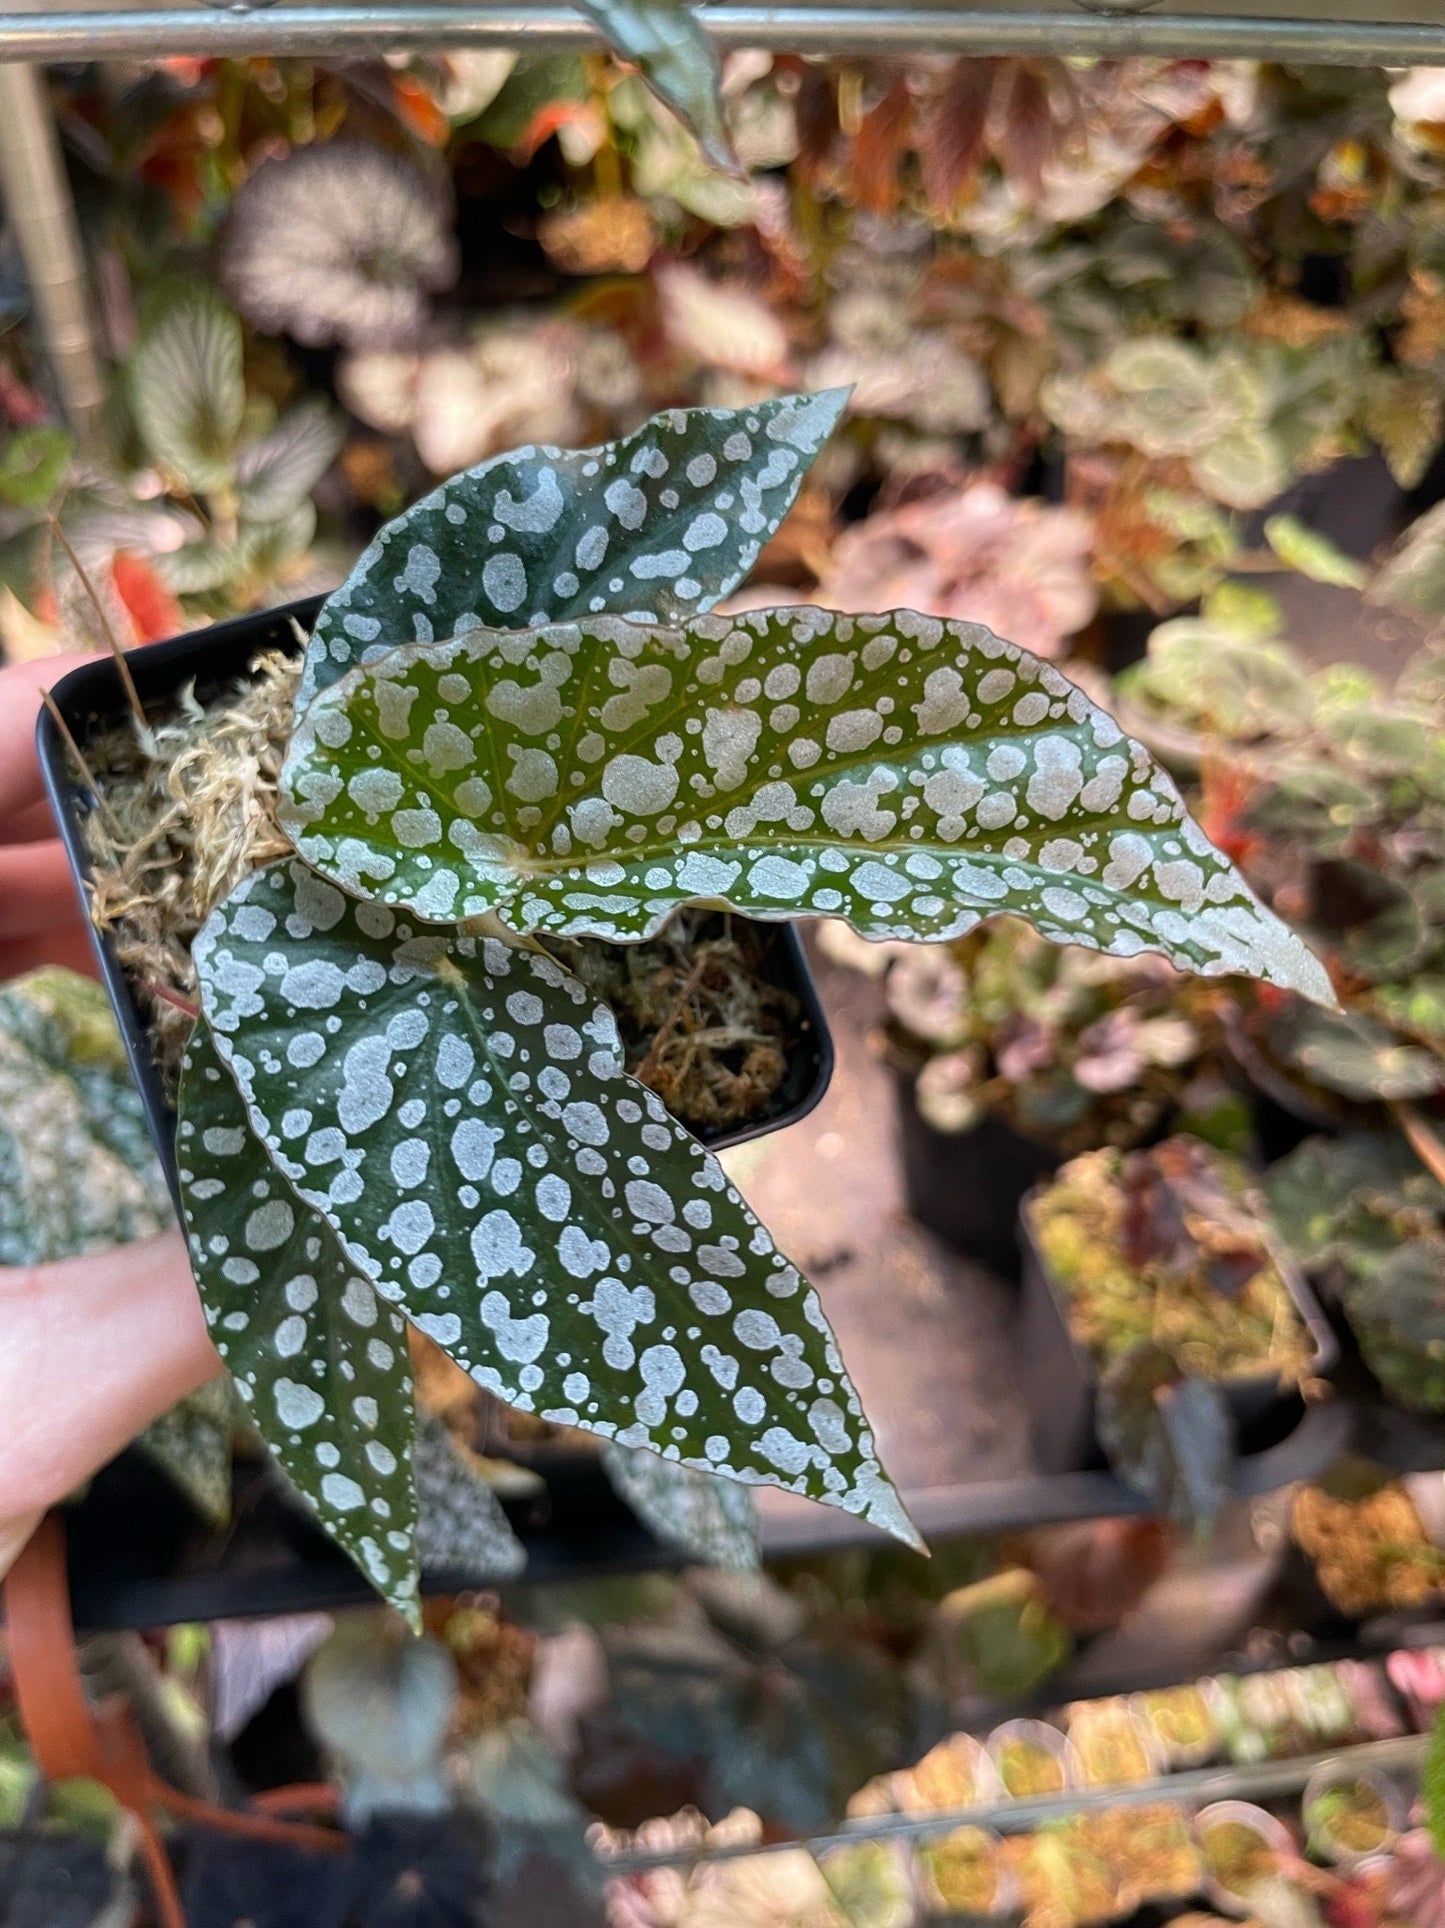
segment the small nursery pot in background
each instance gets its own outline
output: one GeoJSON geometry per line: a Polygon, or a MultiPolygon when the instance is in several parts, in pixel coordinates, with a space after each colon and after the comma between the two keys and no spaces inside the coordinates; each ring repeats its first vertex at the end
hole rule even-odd
{"type": "MultiPolygon", "coordinates": [[[[148,708],[166,703],[192,683],[202,704],[245,679],[256,657],[264,652],[299,653],[325,599],[318,596],[232,620],[127,653],[126,659],[140,701],[148,708]]],[[[82,892],[92,870],[85,834],[86,819],[97,806],[56,720],[57,711],[82,754],[88,742],[124,723],[130,712],[116,662],[105,658],[77,669],[53,687],[54,711],[42,710],[36,735],[41,768],[72,868],[82,892]]],[[[808,1114],[826,1091],[834,1064],[831,1038],[799,937],[793,924],[758,924],[765,952],[764,975],[795,998],[799,1007],[798,1038],[779,1088],[757,1117],[716,1132],[695,1132],[713,1150],[769,1133],[808,1114]]],[[[156,1066],[148,1029],[129,979],[107,934],[93,933],[101,968],[161,1162],[179,1205],[174,1143],[175,1113],[156,1066]]]]}
{"type": "Polygon", "coordinates": [[[1005,1793],[1014,1799],[1026,1799],[1063,1792],[1082,1784],[1077,1755],[1067,1736],[1059,1729],[1041,1720],[1022,1718],[1003,1723],[988,1736],[986,1746],[1005,1793]]]}
{"type": "Polygon", "coordinates": [[[1201,1809],[1194,1819],[1194,1832],[1207,1868],[1206,1891],[1212,1901],[1232,1914],[1248,1914],[1250,1886],[1270,1879],[1282,1860],[1295,1856],[1296,1846],[1288,1828],[1266,1809],[1242,1800],[1223,1800],[1201,1809]]]}
{"type": "Polygon", "coordinates": [[[1020,1281],[1022,1265],[1018,1216],[1022,1200],[1034,1186],[1054,1173],[1062,1160],[1053,1148],[1023,1135],[1007,1119],[987,1111],[978,1122],[959,1132],[944,1132],[929,1122],[919,1109],[912,1075],[899,1073],[895,1079],[896,1107],[905,1196],[909,1212],[924,1228],[1014,1285],[1020,1281]]]}
{"type": "Polygon", "coordinates": [[[1408,1805],[1399,1787],[1385,1775],[1338,1760],[1322,1763],[1310,1776],[1301,1797],[1301,1816],[1310,1852],[1336,1865],[1348,1868],[1390,1848],[1408,1821],[1408,1805]]]}
{"type": "MultiPolygon", "coordinates": [[[[1069,1323],[1067,1295],[1044,1259],[1031,1225],[1032,1193],[1024,1202],[1018,1222],[1023,1256],[1023,1277],[1017,1357],[1028,1393],[1033,1454],[1039,1470],[1046,1474],[1070,1472],[1103,1463],[1095,1425],[1098,1372],[1089,1351],[1074,1336],[1069,1323]]],[[[1293,1430],[1302,1406],[1298,1394],[1281,1388],[1276,1375],[1266,1373],[1224,1380],[1222,1387],[1244,1451],[1276,1442],[1293,1430]]],[[[1279,1271],[1312,1345],[1311,1372],[1322,1376],[1336,1360],[1337,1343],[1325,1315],[1296,1267],[1280,1262],[1279,1271]]]]}

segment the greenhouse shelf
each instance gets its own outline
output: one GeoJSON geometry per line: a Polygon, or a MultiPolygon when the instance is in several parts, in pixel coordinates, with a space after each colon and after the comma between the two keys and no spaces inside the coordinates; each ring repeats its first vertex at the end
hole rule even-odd
{"type": "MultiPolygon", "coordinates": [[[[1420,64],[1445,55],[1445,22],[1429,0],[1335,0],[1324,18],[1318,2],[1250,7],[1199,3],[1157,11],[1146,0],[1111,6],[1057,0],[1023,9],[1004,6],[709,5],[698,12],[721,44],[838,53],[946,50],[1001,54],[1042,51],[1115,56],[1144,53],[1347,63],[1420,64]]],[[[354,54],[428,45],[573,47],[596,44],[596,38],[571,8],[552,5],[471,6],[439,4],[218,6],[203,4],[133,7],[98,2],[59,10],[35,5],[0,9],[0,59],[75,60],[184,54],[354,54]]]]}

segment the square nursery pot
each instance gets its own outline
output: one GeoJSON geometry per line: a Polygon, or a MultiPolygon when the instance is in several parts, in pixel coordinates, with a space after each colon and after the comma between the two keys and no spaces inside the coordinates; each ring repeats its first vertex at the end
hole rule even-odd
{"type": "MultiPolygon", "coordinates": [[[[319,596],[249,615],[126,653],[141,703],[159,706],[192,681],[202,703],[244,678],[258,652],[273,650],[299,653],[325,598],[319,596]]],[[[784,1081],[765,1113],[747,1123],[718,1132],[695,1134],[713,1150],[767,1134],[806,1115],[823,1097],[833,1070],[833,1051],[828,1027],[796,928],[791,924],[763,924],[767,977],[795,995],[801,1010],[800,1041],[790,1058],[784,1081]]],[[[179,1207],[174,1145],[175,1116],[153,1059],[146,1023],[108,937],[94,932],[100,965],[160,1159],[179,1207]]],[[[91,871],[83,827],[95,801],[77,771],[52,713],[41,711],[36,738],[42,772],[75,876],[82,888],[91,871]]],[[[73,671],[54,686],[51,696],[80,748],[125,720],[129,713],[117,666],[104,658],[73,671]]]]}
{"type": "MultiPolygon", "coordinates": [[[[1016,1359],[1029,1410],[1032,1452],[1038,1470],[1046,1476],[1105,1466],[1106,1460],[1095,1429],[1096,1368],[1089,1351],[1075,1340],[1068,1323],[1067,1296],[1056,1281],[1033,1236],[1030,1215],[1031,1194],[1021,1202],[1018,1224],[1023,1262],[1016,1359]]],[[[1273,1375],[1261,1374],[1224,1381],[1224,1390],[1237,1432],[1240,1455],[1255,1454],[1280,1444],[1297,1429],[1304,1414],[1304,1402],[1297,1392],[1282,1389],[1273,1375]]],[[[1331,1326],[1300,1272],[1286,1261],[1279,1264],[1286,1288],[1312,1341],[1311,1372],[1323,1377],[1336,1361],[1338,1346],[1331,1326]]]]}
{"type": "Polygon", "coordinates": [[[895,1078],[896,1109],[905,1199],[909,1213],[931,1233],[1016,1286],[1020,1281],[1022,1260],[1018,1217],[1024,1196],[1059,1169],[1062,1155],[1047,1145],[1024,1135],[1005,1119],[987,1111],[977,1124],[958,1132],[945,1132],[928,1123],[918,1108],[912,1075],[900,1071],[895,1078]]]}

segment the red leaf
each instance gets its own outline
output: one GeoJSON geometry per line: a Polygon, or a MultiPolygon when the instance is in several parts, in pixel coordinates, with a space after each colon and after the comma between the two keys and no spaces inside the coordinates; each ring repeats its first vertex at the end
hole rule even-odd
{"type": "Polygon", "coordinates": [[[909,144],[912,120],[912,97],[906,79],[898,77],[878,103],[863,117],[848,158],[848,193],[855,207],[878,215],[894,211],[900,198],[899,170],[902,157],[909,144]]]}
{"type": "Polygon", "coordinates": [[[181,634],[187,626],[181,606],[149,563],[143,558],[125,551],[117,551],[111,563],[112,585],[130,620],[138,644],[161,640],[181,634]]]}
{"type": "Polygon", "coordinates": [[[952,211],[964,186],[976,176],[983,156],[989,111],[1001,62],[993,58],[962,58],[954,62],[929,113],[918,144],[923,183],[929,202],[939,214],[952,211]]]}
{"type": "Polygon", "coordinates": [[[999,154],[1007,173],[1018,180],[1034,195],[1041,189],[1043,169],[1058,148],[1049,85],[1042,71],[1030,62],[1010,62],[1006,76],[995,94],[999,124],[996,140],[999,154]]]}

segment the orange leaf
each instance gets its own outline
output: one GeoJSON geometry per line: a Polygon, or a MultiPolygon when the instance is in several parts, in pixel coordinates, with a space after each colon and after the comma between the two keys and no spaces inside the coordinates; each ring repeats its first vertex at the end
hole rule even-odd
{"type": "Polygon", "coordinates": [[[848,192],[856,208],[883,215],[896,209],[900,196],[899,167],[910,138],[912,115],[912,97],[906,79],[899,76],[877,104],[863,117],[848,157],[848,192]]]}
{"type": "Polygon", "coordinates": [[[165,639],[182,633],[188,624],[178,602],[151,565],[143,558],[125,551],[117,551],[111,565],[112,585],[130,620],[137,643],[145,643],[165,639]]]}

